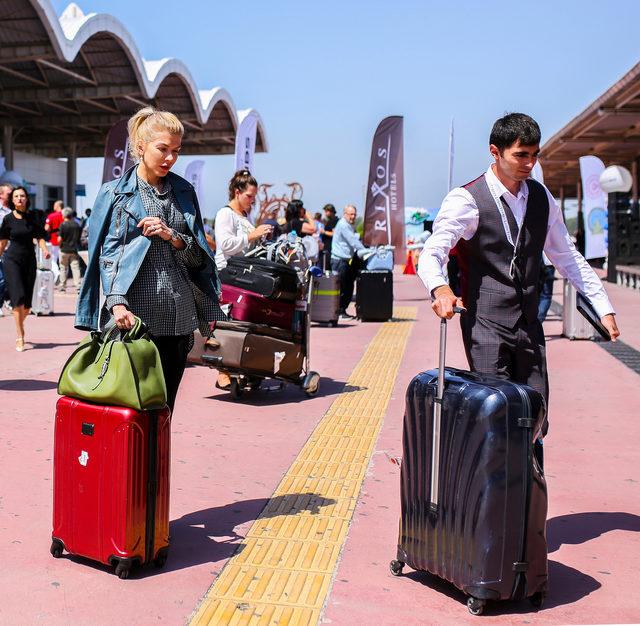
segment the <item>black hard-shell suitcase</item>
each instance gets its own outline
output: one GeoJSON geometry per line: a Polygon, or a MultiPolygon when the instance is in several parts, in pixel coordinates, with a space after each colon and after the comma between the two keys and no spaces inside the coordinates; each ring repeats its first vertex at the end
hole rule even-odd
{"type": "Polygon", "coordinates": [[[441,320],[439,369],[421,373],[412,380],[407,391],[403,435],[403,456],[401,470],[401,515],[397,557],[390,565],[393,575],[400,575],[405,564],[417,570],[425,570],[452,583],[469,596],[467,604],[470,612],[477,615],[483,612],[486,601],[529,598],[533,606],[541,606],[547,590],[547,549],[545,532],[547,508],[546,480],[534,452],[534,445],[545,417],[545,404],[541,395],[530,387],[505,380],[450,368],[444,369],[447,321],[441,320]]]}
{"type": "Polygon", "coordinates": [[[242,288],[269,298],[292,302],[296,300],[298,289],[298,279],[296,271],[292,268],[281,263],[277,263],[262,259],[237,256],[228,258],[226,267],[219,272],[219,276],[222,283],[242,288]]]}
{"type": "Polygon", "coordinates": [[[358,274],[356,286],[356,315],[363,321],[386,321],[392,318],[393,312],[393,275],[391,271],[383,270],[364,270],[358,274]]]}

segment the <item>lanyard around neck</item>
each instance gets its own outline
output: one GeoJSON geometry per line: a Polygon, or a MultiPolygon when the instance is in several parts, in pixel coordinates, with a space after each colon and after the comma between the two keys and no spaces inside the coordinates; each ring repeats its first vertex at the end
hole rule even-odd
{"type": "Polygon", "coordinates": [[[516,270],[516,259],[523,229],[524,222],[526,217],[526,206],[524,216],[518,230],[516,242],[514,243],[509,224],[499,189],[495,183],[490,177],[486,176],[485,178],[490,192],[493,198],[501,218],[506,237],[508,241],[513,247],[513,254],[510,265],[509,274],[512,280],[515,278],[516,270]]]}

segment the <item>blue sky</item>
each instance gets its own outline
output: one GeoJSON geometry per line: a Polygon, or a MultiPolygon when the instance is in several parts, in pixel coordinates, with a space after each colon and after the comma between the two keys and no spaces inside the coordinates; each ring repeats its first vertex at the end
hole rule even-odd
{"type": "MultiPolygon", "coordinates": [[[[271,152],[256,157],[255,172],[260,181],[282,184],[296,180],[303,184],[305,205],[315,211],[328,201],[340,206],[352,201],[362,209],[372,136],[379,121],[388,114],[405,116],[405,198],[407,206],[438,206],[446,191],[449,120],[455,118],[456,142],[454,184],[463,184],[483,171],[488,163],[488,134],[493,121],[507,111],[524,111],[535,117],[542,127],[543,139],[552,135],[640,60],[640,3],[636,0],[589,1],[561,0],[536,2],[376,0],[305,2],[286,0],[228,2],[197,0],[171,2],[140,0],[78,0],[83,12],[108,12],[122,21],[133,35],[143,56],[150,60],[174,55],[188,65],[200,89],[225,86],[239,108],[255,107],[264,118],[271,152]]],[[[231,155],[206,158],[204,203],[207,214],[226,202],[225,187],[234,165],[231,155]]],[[[94,159],[79,163],[79,182],[87,182],[89,207],[99,182],[101,167],[94,159]]],[[[174,169],[180,174],[191,158],[184,156],[174,169]]],[[[53,0],[54,8],[61,14],[68,2],[53,0]]]]}

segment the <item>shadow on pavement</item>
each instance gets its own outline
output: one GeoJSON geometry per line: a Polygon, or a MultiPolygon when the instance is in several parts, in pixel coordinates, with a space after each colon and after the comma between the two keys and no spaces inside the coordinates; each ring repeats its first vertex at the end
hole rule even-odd
{"type": "Polygon", "coordinates": [[[265,498],[245,500],[190,513],[172,521],[170,525],[171,545],[169,557],[163,570],[146,569],[143,575],[158,573],[182,569],[206,563],[215,563],[229,558],[237,551],[242,549],[243,536],[238,534],[235,529],[240,525],[260,518],[265,519],[283,515],[295,515],[302,511],[307,511],[314,515],[321,514],[322,508],[335,504],[334,500],[325,498],[314,493],[278,495],[271,499],[265,498]]]}
{"type": "Polygon", "coordinates": [[[584,512],[559,516],[547,521],[547,537],[549,553],[555,552],[563,544],[571,544],[575,545],[585,543],[605,533],[615,530],[622,530],[634,532],[640,532],[640,516],[623,512],[584,512]]]}
{"type": "MultiPolygon", "coordinates": [[[[596,579],[573,568],[558,562],[550,560],[548,564],[549,568],[549,590],[542,609],[535,609],[527,599],[516,601],[488,602],[484,614],[490,615],[531,614],[550,608],[574,603],[600,588],[601,584],[596,579]]],[[[446,581],[426,572],[409,571],[404,575],[460,603],[461,620],[467,613],[466,601],[467,597],[464,593],[446,581]]]]}
{"type": "MultiPolygon", "coordinates": [[[[209,396],[210,399],[250,406],[267,406],[301,402],[307,399],[302,389],[291,383],[285,383],[283,389],[279,385],[279,380],[265,380],[261,389],[253,391],[245,390],[239,400],[233,400],[230,393],[224,392],[215,395],[209,396]]],[[[345,382],[325,377],[321,377],[319,392],[313,398],[324,397],[365,390],[365,387],[349,385],[345,382]]]]}
{"type": "Polygon", "coordinates": [[[601,587],[601,583],[589,575],[562,563],[551,560],[548,561],[549,572],[549,590],[544,604],[542,610],[559,606],[575,603],[601,587]]]}
{"type": "Polygon", "coordinates": [[[58,347],[68,346],[72,346],[74,347],[78,346],[78,342],[60,343],[47,343],[27,342],[30,343],[33,349],[50,349],[58,347]]]}
{"type": "Polygon", "coordinates": [[[9,391],[18,391],[22,392],[29,391],[39,391],[55,389],[57,388],[57,381],[28,380],[26,379],[14,379],[8,380],[0,381],[0,390],[9,391]]]}

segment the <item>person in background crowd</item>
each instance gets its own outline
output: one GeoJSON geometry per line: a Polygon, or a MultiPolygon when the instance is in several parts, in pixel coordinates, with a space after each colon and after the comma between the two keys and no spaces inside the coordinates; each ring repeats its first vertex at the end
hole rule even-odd
{"type": "Polygon", "coordinates": [[[17,333],[15,348],[19,353],[25,349],[25,335],[24,322],[30,311],[36,276],[36,256],[33,243],[35,239],[45,259],[51,257],[44,238],[45,234],[29,209],[30,203],[26,188],[19,186],[12,190],[9,202],[12,212],[4,217],[0,230],[0,256],[3,260],[6,283],[17,333]],[[7,248],[10,241],[11,245],[7,248]]]}
{"type": "Polygon", "coordinates": [[[91,208],[87,208],[86,210],[85,208],[84,214],[80,221],[80,224],[83,229],[86,225],[90,217],[92,211],[91,208]]]}
{"type": "MultiPolygon", "coordinates": [[[[5,183],[0,185],[0,227],[2,226],[2,222],[5,216],[11,213],[11,209],[9,205],[9,198],[13,187],[9,184],[5,183]]],[[[0,317],[4,316],[3,308],[6,295],[7,294],[2,261],[0,259],[0,317]]]]}
{"type": "Polygon", "coordinates": [[[256,227],[249,221],[249,214],[253,206],[257,193],[257,181],[246,168],[235,173],[229,184],[229,202],[217,212],[215,219],[216,264],[219,271],[226,266],[228,257],[245,254],[260,239],[271,234],[273,226],[263,224],[256,227]]]}
{"type": "Polygon", "coordinates": [[[82,221],[81,230],[80,243],[79,250],[87,250],[89,245],[88,236],[89,220],[92,212],[90,208],[85,210],[85,215],[82,221]]]}
{"type": "Polygon", "coordinates": [[[62,212],[63,208],[63,202],[60,200],[56,200],[53,205],[53,211],[46,217],[44,229],[49,234],[51,247],[51,257],[56,264],[59,264],[60,250],[59,228],[63,220],[62,212]]]}
{"type": "Polygon", "coordinates": [[[0,226],[1,226],[3,218],[11,212],[10,203],[10,195],[13,188],[9,183],[4,183],[0,185],[0,226]]]}
{"type": "Polygon", "coordinates": [[[311,215],[307,213],[301,200],[295,199],[288,203],[285,213],[286,224],[285,233],[295,232],[299,238],[308,235],[313,235],[316,231],[316,226],[311,215]]]}
{"type": "Polygon", "coordinates": [[[545,321],[552,300],[555,277],[555,269],[544,253],[542,255],[540,273],[539,288],[540,296],[538,310],[538,321],[541,323],[545,321]]]}
{"type": "MultiPolygon", "coordinates": [[[[253,206],[257,193],[257,182],[248,169],[236,171],[229,184],[229,202],[217,212],[215,219],[215,237],[216,253],[215,257],[218,271],[226,267],[228,258],[246,253],[254,245],[264,237],[269,237],[273,231],[273,226],[266,224],[262,224],[256,227],[249,221],[249,214],[253,206]]],[[[219,389],[228,390],[232,384],[229,374],[224,370],[219,370],[216,385],[219,389]]]]}
{"type": "Polygon", "coordinates": [[[102,327],[112,314],[117,329],[127,330],[133,327],[136,315],[145,323],[160,355],[167,389],[167,402],[172,412],[196,328],[208,334],[209,322],[226,319],[218,303],[219,282],[217,278],[213,254],[207,244],[195,190],[189,182],[170,171],[180,152],[184,128],[179,119],[172,113],[145,107],[136,112],[128,121],[129,149],[136,163],[120,178],[104,184],[98,193],[89,224],[89,261],[77,305],[76,328],[94,330],[102,327]],[[106,300],[100,312],[100,283],[106,300]],[[127,211],[122,209],[126,200],[127,211]]]}
{"type": "MultiPolygon", "coordinates": [[[[454,306],[464,306],[468,310],[460,316],[463,341],[470,370],[484,374],[494,375],[531,386],[542,394],[548,402],[548,385],[544,332],[538,318],[538,284],[542,251],[562,274],[591,301],[614,340],[619,334],[612,307],[598,276],[571,242],[559,207],[546,187],[529,177],[538,157],[541,134],[538,124],[528,115],[513,112],[496,121],[490,134],[489,149],[494,161],[485,173],[464,187],[453,189],[445,198],[434,224],[434,232],[424,245],[419,268],[419,274],[433,300],[432,307],[437,317],[451,319],[454,306]],[[455,245],[461,268],[462,298],[456,297],[443,273],[450,251],[455,245]]],[[[538,458],[542,463],[542,444],[539,440],[535,447],[538,458]]],[[[541,433],[546,435],[547,423],[541,433]]]]}
{"type": "Polygon", "coordinates": [[[323,245],[322,256],[322,269],[330,268],[331,260],[331,251],[334,229],[338,222],[335,206],[331,204],[327,204],[323,207],[324,217],[323,221],[324,227],[321,236],[321,240],[323,245]]]}
{"type": "MultiPolygon", "coordinates": [[[[215,252],[216,248],[214,236],[215,236],[214,232],[214,228],[211,226],[206,218],[204,218],[203,221],[206,241],[212,251],[215,252]]],[[[215,224],[215,221],[212,222],[215,224]]]]}
{"type": "Polygon", "coordinates": [[[352,260],[356,254],[367,250],[355,231],[354,225],[356,220],[357,213],[355,205],[347,204],[344,209],[343,216],[338,222],[334,229],[331,247],[331,270],[340,276],[340,316],[347,319],[355,318],[346,312],[353,296],[356,274],[352,260]]]}
{"type": "Polygon", "coordinates": [[[78,252],[82,230],[80,226],[73,217],[74,213],[73,209],[67,207],[62,210],[63,221],[59,228],[60,242],[60,267],[59,290],[63,293],[66,289],[66,285],[68,273],[70,267],[73,278],[74,285],[76,289],[80,289],[81,275],[81,271],[80,258],[78,252]]]}

